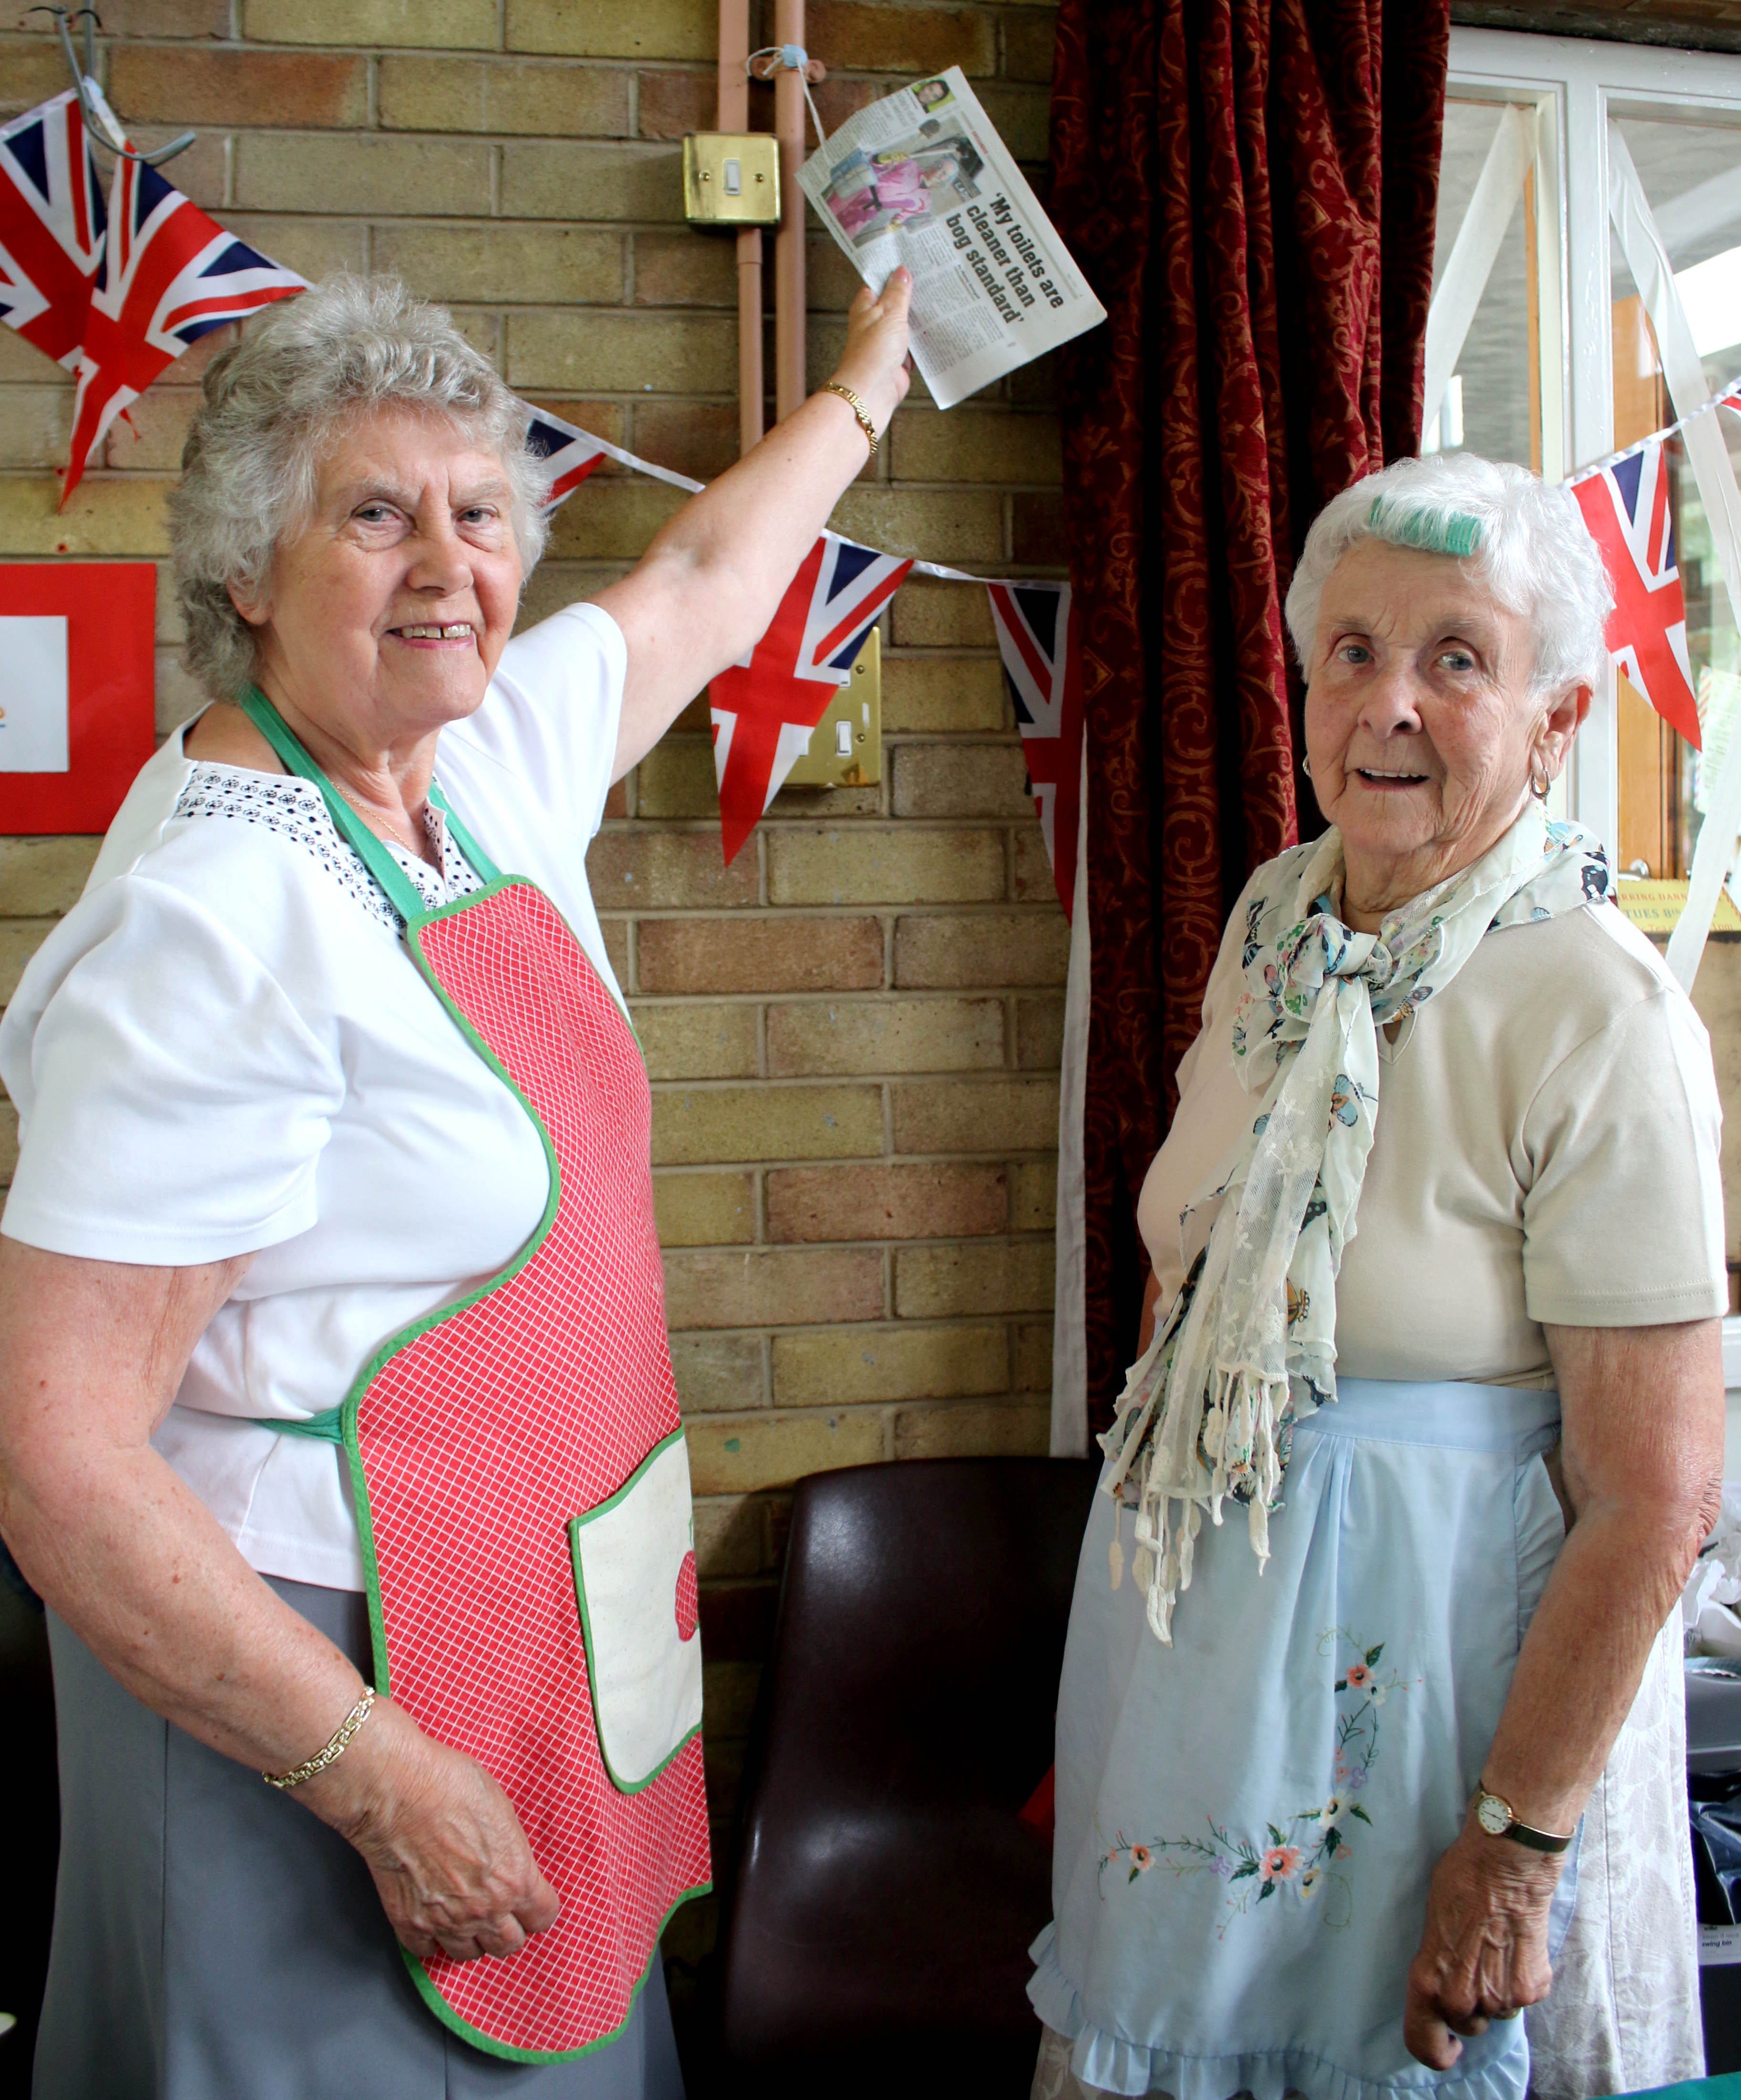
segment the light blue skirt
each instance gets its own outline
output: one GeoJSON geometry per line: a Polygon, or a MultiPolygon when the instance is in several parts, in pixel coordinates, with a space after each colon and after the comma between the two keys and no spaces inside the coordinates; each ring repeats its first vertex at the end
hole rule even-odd
{"type": "MultiPolygon", "coordinates": [[[[1071,2039],[1078,2080],[1121,2095],[1163,2091],[1179,2100],[1279,2100],[1291,2089],[1316,2100],[1377,2100],[1405,2093],[1452,2100],[1525,2100],[1530,2061],[1523,2020],[1495,2023],[1443,2073],[1412,2058],[1402,2041],[1406,1973],[1420,1943],[1431,1869],[1458,1833],[1496,1726],[1525,1631],[1564,1537],[1563,1519],[1541,1456],[1558,1438],[1558,1395],[1472,1384],[1342,1381],[1340,1399],[1300,1425],[1261,1577],[1240,1505],[1199,1536],[1192,1586],[1179,1598],[1170,1650],[1149,1633],[1136,1583],[1109,1586],[1114,1505],[1097,1495],[1082,1552],[1060,1693],[1053,1921],[1034,1943],[1030,1996],[1044,2023],[1071,2039]]],[[[1555,1899],[1554,1952],[1569,1922],[1576,1884],[1575,1847],[1555,1899]]]]}

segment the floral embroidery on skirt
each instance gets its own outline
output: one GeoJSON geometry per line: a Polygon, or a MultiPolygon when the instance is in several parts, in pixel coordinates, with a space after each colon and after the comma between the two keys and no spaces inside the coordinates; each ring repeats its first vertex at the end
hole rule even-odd
{"type": "Polygon", "coordinates": [[[1099,1864],[1103,1882],[1108,1868],[1126,1868],[1127,1886],[1157,1864],[1177,1875],[1210,1874],[1228,1885],[1227,1911],[1216,1931],[1220,1938],[1235,1917],[1246,1916],[1252,1905],[1288,1891],[1302,1902],[1323,1902],[1324,1926],[1335,1930],[1351,1921],[1354,1824],[1373,1824],[1373,1818],[1360,1800],[1377,1757],[1380,1730],[1379,1712],[1390,1692],[1411,1688],[1395,1666],[1379,1674],[1385,1643],[1369,1646],[1342,1627],[1332,1627],[1320,1636],[1319,1648],[1335,1676],[1334,1693],[1347,1701],[1337,1712],[1332,1793],[1319,1802],[1265,1824],[1262,1838],[1232,1835],[1211,1816],[1205,1816],[1206,1835],[1154,1836],[1134,1842],[1119,1831],[1099,1864]],[[1355,1660],[1338,1666],[1335,1657],[1343,1647],[1353,1648],[1355,1660]]]}

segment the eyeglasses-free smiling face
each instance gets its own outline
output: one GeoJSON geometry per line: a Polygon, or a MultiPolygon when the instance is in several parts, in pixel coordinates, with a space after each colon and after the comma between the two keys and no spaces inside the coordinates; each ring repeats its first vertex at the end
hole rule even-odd
{"type": "Polygon", "coordinates": [[[1590,698],[1584,686],[1557,695],[1531,694],[1536,646],[1528,619],[1499,604],[1485,587],[1468,579],[1459,560],[1364,539],[1341,558],[1324,586],[1306,705],[1306,737],[1314,791],[1324,816],[1342,833],[1347,866],[1344,915],[1364,930],[1375,930],[1384,913],[1479,859],[1516,818],[1528,794],[1532,760],[1538,775],[1556,775],[1590,698]]]}
{"type": "Polygon", "coordinates": [[[261,683],[309,719],[332,726],[347,743],[355,730],[368,745],[385,749],[469,714],[480,703],[516,617],[522,567],[512,529],[511,492],[500,463],[445,417],[390,409],[346,431],[321,463],[313,514],[302,531],[280,545],[261,603],[241,608],[261,629],[261,683]]]}

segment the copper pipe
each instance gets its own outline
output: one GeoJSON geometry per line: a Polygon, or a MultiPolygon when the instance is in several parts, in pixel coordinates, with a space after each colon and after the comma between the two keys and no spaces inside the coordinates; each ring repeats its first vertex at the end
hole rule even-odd
{"type": "Polygon", "coordinates": [[[764,432],[765,386],[763,333],[763,298],[764,246],[761,229],[751,227],[741,229],[738,236],[740,454],[747,452],[760,442],[764,432]]]}
{"type": "MultiPolygon", "coordinates": [[[[783,218],[775,240],[776,314],[776,415],[781,420],[796,410],[806,397],[805,200],[798,177],[805,154],[805,104],[804,84],[797,71],[782,66],[775,75],[775,132],[778,144],[783,218]]],[[[776,0],[774,42],[803,46],[805,35],[804,0],[776,0]]]]}
{"type": "Polygon", "coordinates": [[[720,0],[717,77],[718,127],[722,133],[743,133],[748,129],[748,109],[747,63],[749,50],[749,0],[720,0]]]}
{"type": "MultiPolygon", "coordinates": [[[[761,439],[764,425],[764,371],[762,335],[763,242],[759,227],[741,227],[737,236],[738,307],[738,373],[740,454],[747,453],[761,439]]],[[[743,134],[749,130],[747,62],[749,49],[749,0],[720,0],[718,77],[718,128],[721,132],[743,134]]]]}

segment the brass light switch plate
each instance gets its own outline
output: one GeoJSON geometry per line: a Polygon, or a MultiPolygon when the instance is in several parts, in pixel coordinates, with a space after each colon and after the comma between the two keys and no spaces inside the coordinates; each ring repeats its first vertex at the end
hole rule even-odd
{"type": "Polygon", "coordinates": [[[797,761],[787,779],[787,786],[821,788],[866,786],[880,783],[882,771],[880,729],[880,631],[873,626],[853,663],[851,677],[812,732],[809,754],[797,761]]]}
{"type": "Polygon", "coordinates": [[[683,139],[683,163],[685,215],[690,223],[699,225],[775,226],[782,215],[778,142],[771,134],[690,134],[683,139]]]}

